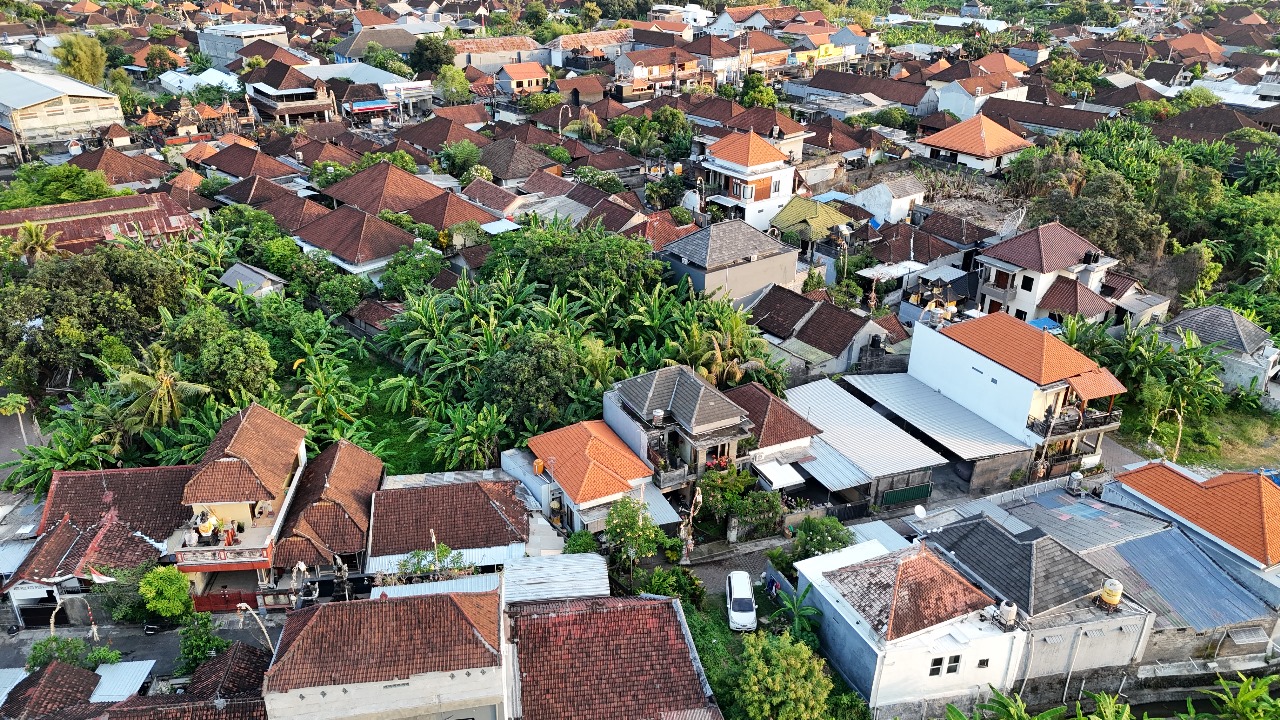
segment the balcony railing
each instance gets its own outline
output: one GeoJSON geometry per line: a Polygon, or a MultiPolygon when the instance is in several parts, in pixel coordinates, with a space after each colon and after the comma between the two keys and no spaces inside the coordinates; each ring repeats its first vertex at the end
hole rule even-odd
{"type": "Polygon", "coordinates": [[[1046,438],[1074,434],[1082,431],[1109,428],[1120,424],[1122,417],[1122,410],[1101,411],[1087,410],[1082,414],[1074,408],[1070,408],[1051,419],[1038,419],[1030,416],[1026,427],[1037,435],[1046,438]]]}
{"type": "Polygon", "coordinates": [[[686,482],[689,474],[689,468],[680,457],[670,458],[665,457],[661,449],[650,446],[648,450],[648,460],[655,468],[653,477],[655,484],[661,489],[665,489],[678,486],[686,482]]]}
{"type": "Polygon", "coordinates": [[[1006,304],[1011,301],[1016,297],[1018,290],[1015,286],[1004,288],[988,282],[983,282],[981,286],[981,291],[983,295],[1006,304]]]}
{"type": "Polygon", "coordinates": [[[271,560],[270,549],[266,547],[253,548],[212,546],[199,546],[191,548],[186,548],[176,551],[178,565],[222,564],[229,563],[245,563],[247,568],[253,564],[271,560]]]}

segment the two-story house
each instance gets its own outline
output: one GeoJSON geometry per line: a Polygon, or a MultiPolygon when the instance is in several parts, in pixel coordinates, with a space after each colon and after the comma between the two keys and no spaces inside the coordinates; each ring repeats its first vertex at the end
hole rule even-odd
{"type": "Polygon", "coordinates": [[[309,78],[295,67],[279,61],[273,60],[264,67],[251,71],[242,78],[247,100],[266,121],[281,121],[287,125],[304,120],[329,121],[335,109],[334,99],[323,80],[309,78]]]}
{"type": "Polygon", "coordinates": [[[1204,344],[1217,343],[1222,368],[1219,374],[1227,390],[1242,389],[1274,395],[1276,390],[1270,386],[1280,369],[1280,354],[1272,337],[1266,330],[1229,308],[1213,305],[1187,309],[1161,326],[1162,337],[1171,344],[1181,345],[1183,333],[1191,333],[1204,344]]]}
{"type": "Polygon", "coordinates": [[[307,463],[305,430],[255,403],[230,418],[223,425],[183,488],[182,503],[191,510],[181,547],[174,552],[178,568],[188,575],[197,610],[234,609],[225,606],[230,595],[253,598],[260,590],[273,586],[276,579],[272,566],[275,546],[307,463]]]}
{"type": "Polygon", "coordinates": [[[1069,228],[1055,221],[1024,232],[985,248],[975,259],[980,277],[979,292],[979,308],[988,313],[1006,312],[1021,320],[1032,320],[1044,317],[1060,320],[1063,316],[1079,314],[1090,320],[1100,320],[1113,310],[1113,304],[1100,294],[1108,271],[1119,263],[1116,259],[1108,257],[1096,246],[1069,228]]]}
{"type": "Polygon", "coordinates": [[[1121,412],[1113,407],[1115,398],[1127,390],[1110,372],[1049,333],[1000,312],[934,329],[917,323],[907,374],[972,412],[1013,439],[1033,448],[1032,477],[1054,477],[1079,466],[1090,467],[1100,462],[1102,437],[1120,426],[1121,412]],[[1093,401],[1099,408],[1088,407],[1093,401]]]}
{"type": "Polygon", "coordinates": [[[672,271],[678,279],[687,277],[695,290],[709,294],[726,296],[737,304],[749,304],[756,295],[772,285],[793,286],[797,280],[798,249],[783,243],[740,220],[727,220],[706,227],[665,245],[659,255],[671,265],[672,271]]]}
{"type": "Polygon", "coordinates": [[[680,92],[701,83],[702,74],[699,59],[682,48],[654,48],[633,51],[619,56],[615,62],[615,87],[623,100],[649,97],[660,91],[680,92]]]}
{"type": "Polygon", "coordinates": [[[512,97],[541,92],[546,89],[550,81],[549,75],[544,67],[536,62],[522,62],[503,65],[495,76],[496,83],[500,92],[512,97]]]}
{"type": "Polygon", "coordinates": [[[708,146],[706,156],[701,162],[704,174],[703,186],[707,195],[706,202],[720,206],[727,219],[740,218],[758,230],[766,230],[773,217],[787,204],[794,192],[796,175],[785,154],[771,143],[754,132],[734,133],[726,136],[708,146]]]}

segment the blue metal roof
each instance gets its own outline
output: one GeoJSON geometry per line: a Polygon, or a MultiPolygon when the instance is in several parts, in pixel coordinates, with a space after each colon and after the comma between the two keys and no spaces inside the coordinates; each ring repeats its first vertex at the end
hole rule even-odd
{"type": "Polygon", "coordinates": [[[1046,317],[1028,321],[1028,324],[1039,329],[1046,331],[1050,331],[1058,329],[1061,327],[1060,323],[1050,318],[1046,317]]]}
{"type": "Polygon", "coordinates": [[[1125,584],[1124,592],[1157,614],[1156,627],[1190,627],[1200,632],[1228,625],[1265,620],[1271,614],[1263,601],[1244,588],[1220,568],[1176,527],[1125,542],[1119,545],[1086,554],[1086,558],[1125,584]]]}

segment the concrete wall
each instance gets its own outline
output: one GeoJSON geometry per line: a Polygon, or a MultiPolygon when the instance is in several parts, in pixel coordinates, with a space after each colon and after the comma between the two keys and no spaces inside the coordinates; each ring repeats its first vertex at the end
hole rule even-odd
{"type": "Polygon", "coordinates": [[[13,111],[5,104],[5,99],[0,97],[0,124],[14,130],[19,142],[28,145],[42,145],[65,142],[85,135],[94,134],[97,128],[115,123],[123,125],[124,121],[118,97],[102,98],[72,97],[64,95],[36,105],[13,111]]]}
{"type": "Polygon", "coordinates": [[[417,720],[444,720],[452,718],[472,718],[476,720],[501,720],[505,717],[501,668],[489,667],[445,673],[425,673],[398,681],[321,686],[294,689],[286,693],[264,693],[264,699],[271,719],[292,718],[311,720],[349,719],[356,720],[388,720],[398,718],[413,718],[417,720]]]}
{"type": "Polygon", "coordinates": [[[1037,629],[1031,632],[1023,670],[1018,676],[1031,678],[1058,675],[1097,668],[1127,666],[1142,655],[1144,631],[1154,616],[1143,617],[1101,618],[1062,627],[1037,629]],[[1136,632],[1127,633],[1120,629],[1122,625],[1139,625],[1136,632]]]}
{"type": "Polygon", "coordinates": [[[1012,486],[1011,476],[1018,469],[1023,470],[1021,482],[1025,482],[1031,477],[1028,470],[1033,454],[1033,449],[1029,448],[1024,452],[1012,453],[978,460],[974,462],[974,467],[969,482],[971,494],[981,494],[986,492],[1003,490],[1012,486]]]}
{"type": "Polygon", "coordinates": [[[263,40],[285,48],[289,47],[289,42],[283,27],[276,33],[266,32],[252,37],[230,36],[212,32],[199,32],[197,36],[200,51],[212,59],[214,68],[225,70],[227,65],[240,57],[236,52],[257,40],[263,40]]]}
{"type": "Polygon", "coordinates": [[[648,435],[622,405],[620,397],[616,391],[610,390],[603,395],[603,418],[607,424],[646,465],[652,468],[652,464],[648,461],[648,435]]]}
{"type": "Polygon", "coordinates": [[[682,277],[688,276],[694,289],[712,294],[725,294],[731,299],[736,300],[752,294],[772,283],[789,287],[795,280],[798,254],[798,250],[791,250],[778,255],[709,272],[680,262],[679,258],[667,257],[677,281],[682,277]]]}
{"type": "Polygon", "coordinates": [[[486,74],[492,74],[496,72],[504,65],[523,62],[537,62],[542,65],[550,64],[551,60],[550,50],[546,48],[539,48],[534,50],[522,51],[478,53],[456,53],[453,64],[457,67],[464,68],[468,65],[473,65],[486,74]]]}

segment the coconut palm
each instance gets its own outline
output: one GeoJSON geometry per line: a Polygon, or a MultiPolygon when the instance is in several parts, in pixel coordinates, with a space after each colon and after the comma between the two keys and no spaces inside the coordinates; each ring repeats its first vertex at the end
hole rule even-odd
{"type": "Polygon", "coordinates": [[[24,221],[10,246],[10,253],[23,258],[25,263],[29,266],[33,266],[37,261],[60,253],[56,246],[56,241],[61,232],[48,233],[46,225],[42,224],[37,224],[31,221],[24,221]]]}
{"type": "Polygon", "coordinates": [[[25,424],[23,418],[28,406],[28,398],[18,393],[11,392],[3,396],[0,396],[0,416],[17,416],[24,447],[30,444],[25,431],[25,424]]]}
{"type": "Polygon", "coordinates": [[[180,360],[159,344],[141,349],[141,356],[132,368],[119,371],[107,385],[108,389],[129,396],[128,407],[144,428],[168,426],[181,418],[184,412],[184,401],[210,393],[208,386],[185,381],[176,367],[180,360]]]}
{"type": "Polygon", "coordinates": [[[578,119],[572,121],[563,128],[566,133],[575,133],[580,137],[585,137],[593,142],[599,142],[608,136],[608,130],[592,110],[583,109],[578,119]]]}

